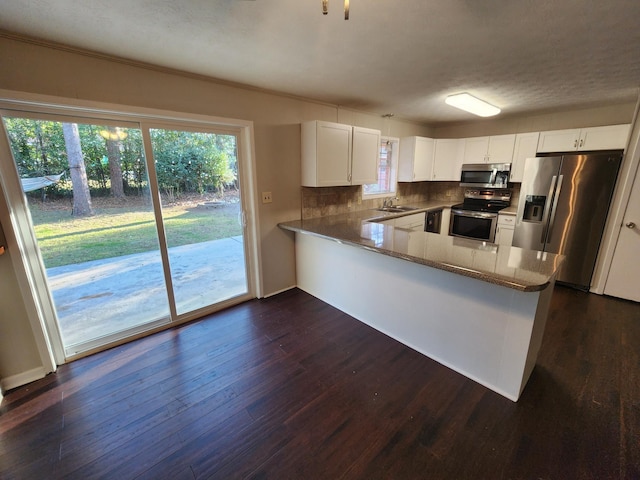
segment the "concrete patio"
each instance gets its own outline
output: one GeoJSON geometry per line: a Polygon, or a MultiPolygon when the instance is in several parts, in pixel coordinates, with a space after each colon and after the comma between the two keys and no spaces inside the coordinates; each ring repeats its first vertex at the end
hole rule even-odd
{"type": "MultiPolygon", "coordinates": [[[[48,280],[56,308],[65,347],[91,340],[136,326],[169,317],[169,309],[159,251],[152,251],[47,269],[48,280]]],[[[169,256],[178,314],[183,313],[245,293],[247,285],[242,235],[229,238],[170,248],[169,256]]]]}

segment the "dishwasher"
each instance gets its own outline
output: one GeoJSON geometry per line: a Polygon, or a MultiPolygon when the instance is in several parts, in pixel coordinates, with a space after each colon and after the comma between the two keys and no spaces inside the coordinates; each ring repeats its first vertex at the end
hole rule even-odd
{"type": "Polygon", "coordinates": [[[425,222],[425,226],[424,231],[434,233],[440,233],[441,229],[442,213],[442,209],[438,209],[436,210],[431,210],[426,213],[425,222]]]}

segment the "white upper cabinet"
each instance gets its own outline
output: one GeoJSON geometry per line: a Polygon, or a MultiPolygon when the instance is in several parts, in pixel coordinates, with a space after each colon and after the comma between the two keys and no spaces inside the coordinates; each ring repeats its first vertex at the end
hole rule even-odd
{"type": "Polygon", "coordinates": [[[576,129],[549,131],[541,132],[537,150],[540,153],[601,150],[618,149],[625,149],[628,138],[630,129],[630,124],[624,124],[622,125],[617,125],[576,129]]]}
{"type": "Polygon", "coordinates": [[[464,146],[463,163],[511,163],[514,149],[515,139],[515,134],[501,135],[486,137],[474,137],[464,139],[464,146]]]}
{"type": "Polygon", "coordinates": [[[489,145],[489,136],[484,137],[475,137],[463,139],[463,163],[467,164],[480,163],[486,163],[487,156],[489,145]]]}
{"type": "Polygon", "coordinates": [[[351,185],[359,185],[375,183],[378,181],[378,163],[380,152],[381,132],[377,130],[360,127],[353,127],[352,138],[352,152],[351,185]]]}
{"type": "Polygon", "coordinates": [[[353,185],[367,183],[375,183],[377,179],[377,167],[379,154],[380,136],[380,131],[323,121],[302,122],[301,131],[302,178],[302,185],[312,187],[353,185]]]}
{"type": "Polygon", "coordinates": [[[464,143],[463,139],[435,139],[432,180],[436,181],[460,181],[461,173],[461,166],[463,162],[463,149],[464,143]]]}
{"type": "Polygon", "coordinates": [[[514,149],[516,134],[510,134],[508,135],[489,136],[489,146],[487,163],[511,163],[514,149]]]}
{"type": "Polygon", "coordinates": [[[541,153],[546,152],[560,152],[577,150],[579,142],[580,133],[580,129],[569,129],[565,130],[546,131],[540,133],[537,151],[541,153]]]}
{"type": "Polygon", "coordinates": [[[331,186],[350,185],[350,165],[352,142],[352,126],[320,121],[302,122],[301,139],[302,161],[302,186],[331,186]]]}
{"type": "Polygon", "coordinates": [[[538,141],[539,139],[539,132],[532,132],[530,133],[521,133],[516,135],[510,175],[510,182],[522,182],[524,169],[525,158],[536,157],[538,141]]]}
{"type": "Polygon", "coordinates": [[[413,136],[411,137],[405,137],[400,139],[399,153],[398,182],[426,181],[431,180],[434,154],[434,140],[430,138],[424,137],[413,136]]]}

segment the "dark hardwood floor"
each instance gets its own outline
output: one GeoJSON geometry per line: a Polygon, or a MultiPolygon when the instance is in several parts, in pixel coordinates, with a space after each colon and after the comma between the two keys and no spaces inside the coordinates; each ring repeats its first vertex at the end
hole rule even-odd
{"type": "Polygon", "coordinates": [[[516,404],[425,357],[297,289],[263,300],[254,300],[206,318],[60,367],[57,373],[7,394],[0,408],[0,479],[79,478],[134,479],[250,478],[301,479],[640,479],[640,305],[557,286],[538,363],[522,396],[516,404]]]}

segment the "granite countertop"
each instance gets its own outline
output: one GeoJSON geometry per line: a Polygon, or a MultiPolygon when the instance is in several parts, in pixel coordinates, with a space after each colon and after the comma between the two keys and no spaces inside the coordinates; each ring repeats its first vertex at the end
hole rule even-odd
{"type": "Polygon", "coordinates": [[[382,212],[375,210],[368,210],[319,218],[292,221],[279,224],[282,229],[304,234],[310,234],[398,258],[525,292],[539,291],[544,289],[554,276],[564,257],[559,255],[455,237],[444,234],[438,234],[397,228],[377,222],[388,219],[422,212],[443,207],[450,207],[451,203],[435,202],[413,205],[417,209],[401,213],[382,212]]]}
{"type": "Polygon", "coordinates": [[[515,206],[512,205],[499,211],[499,214],[502,215],[510,215],[515,216],[517,213],[517,205],[515,206]]]}

